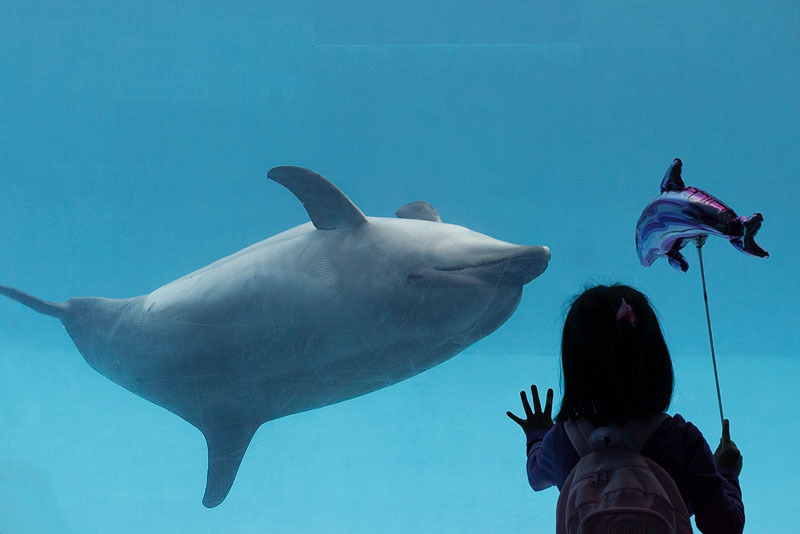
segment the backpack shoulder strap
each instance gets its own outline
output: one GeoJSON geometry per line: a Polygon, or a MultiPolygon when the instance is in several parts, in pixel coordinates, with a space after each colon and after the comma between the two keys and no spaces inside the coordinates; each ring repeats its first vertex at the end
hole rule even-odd
{"type": "Polygon", "coordinates": [[[594,430],[594,426],[586,419],[579,419],[575,420],[567,420],[564,424],[565,430],[570,441],[577,452],[582,457],[592,452],[591,446],[589,444],[589,437],[594,430]]]}

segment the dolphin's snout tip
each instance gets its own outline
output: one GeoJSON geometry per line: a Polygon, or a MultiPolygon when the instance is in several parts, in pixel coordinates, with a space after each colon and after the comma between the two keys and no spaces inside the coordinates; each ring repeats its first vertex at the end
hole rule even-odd
{"type": "Polygon", "coordinates": [[[546,263],[551,259],[551,249],[547,246],[520,246],[520,250],[511,256],[513,258],[527,258],[532,261],[536,261],[546,263]]]}
{"type": "Polygon", "coordinates": [[[549,247],[545,246],[527,246],[518,254],[509,259],[510,273],[516,279],[524,285],[532,281],[544,272],[548,265],[551,255],[549,247]]]}
{"type": "Polygon", "coordinates": [[[549,247],[545,246],[541,246],[538,248],[540,248],[542,252],[542,256],[543,260],[549,262],[549,261],[551,257],[551,252],[549,247]]]}

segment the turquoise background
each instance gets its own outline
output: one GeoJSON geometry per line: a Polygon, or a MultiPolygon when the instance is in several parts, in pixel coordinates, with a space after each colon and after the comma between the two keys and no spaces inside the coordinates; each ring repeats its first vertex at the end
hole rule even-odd
{"type": "Polygon", "coordinates": [[[534,494],[525,480],[523,434],[503,413],[519,409],[519,391],[533,383],[558,390],[560,330],[567,304],[586,284],[622,281],[645,291],[659,312],[677,373],[672,409],[695,423],[715,448],[720,434],[696,253],[687,246],[688,273],[675,272],[663,259],[646,269],[639,264],[633,241],[634,226],[674,156],[683,158],[685,182],[713,193],[744,216],[760,211],[766,218],[757,241],[772,254],[766,261],[740,254],[722,239],[709,239],[704,255],[725,412],[745,460],[741,478],[749,532],[790,533],[796,528],[796,482],[800,452],[794,415],[798,366],[797,212],[800,153],[800,8],[796,2],[587,2],[580,1],[332,2],[302,0],[253,3],[171,2],[4,2],[0,15],[0,281],[54,301],[79,296],[125,297],[142,294],[227,254],[307,220],[301,204],[287,191],[264,177],[270,167],[289,164],[313,168],[335,182],[367,215],[390,216],[398,206],[421,198],[435,205],[444,219],[510,242],[551,247],[549,270],[526,287],[518,311],[501,329],[444,364],[405,382],[357,399],[264,424],[252,442],[226,502],[211,511],[201,506],[207,454],[201,432],[170,413],[129,393],[88,368],[59,323],[3,298],[0,304],[0,533],[210,532],[553,532],[556,489],[534,494]]]}

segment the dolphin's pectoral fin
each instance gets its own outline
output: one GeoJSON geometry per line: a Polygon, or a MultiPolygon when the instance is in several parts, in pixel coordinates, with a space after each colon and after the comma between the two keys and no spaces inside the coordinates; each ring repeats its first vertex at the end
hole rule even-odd
{"type": "Polygon", "coordinates": [[[266,176],[289,189],[303,204],[312,222],[317,229],[324,230],[329,230],[346,227],[357,227],[367,223],[367,219],[357,206],[333,184],[319,174],[305,168],[290,166],[282,166],[271,169],[266,176]]]}
{"type": "Polygon", "coordinates": [[[231,488],[245,452],[256,430],[258,425],[225,427],[224,426],[206,427],[201,429],[206,439],[208,447],[208,462],[207,483],[203,500],[204,506],[211,508],[217,506],[225,499],[231,488]]]}
{"type": "Polygon", "coordinates": [[[424,220],[434,222],[442,222],[442,219],[436,209],[430,203],[423,201],[415,201],[400,207],[394,214],[399,218],[424,220]]]}

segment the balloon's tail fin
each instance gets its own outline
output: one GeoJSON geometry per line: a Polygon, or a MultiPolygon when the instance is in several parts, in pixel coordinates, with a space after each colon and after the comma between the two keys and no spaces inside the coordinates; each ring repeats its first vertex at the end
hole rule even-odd
{"type": "Polygon", "coordinates": [[[755,213],[752,217],[740,217],[744,229],[743,236],[731,240],[732,245],[743,252],[754,256],[764,258],[770,255],[755,242],[755,235],[759,230],[763,221],[763,216],[759,213],[755,213]]]}

